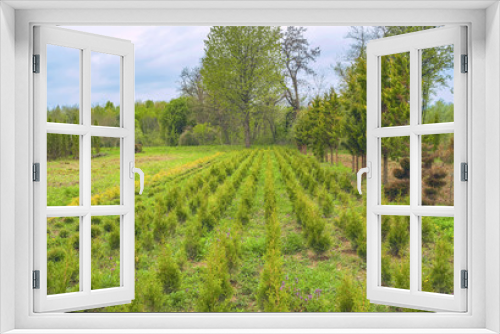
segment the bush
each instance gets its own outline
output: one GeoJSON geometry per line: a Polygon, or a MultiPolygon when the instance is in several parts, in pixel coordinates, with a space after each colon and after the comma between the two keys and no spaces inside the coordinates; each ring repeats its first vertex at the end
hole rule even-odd
{"type": "Polygon", "coordinates": [[[53,262],[59,262],[64,260],[66,256],[66,252],[62,248],[58,247],[51,250],[47,253],[47,260],[53,262]]]}
{"type": "Polygon", "coordinates": [[[196,137],[192,132],[191,129],[187,129],[180,135],[178,143],[179,146],[197,146],[200,144],[196,137]]]}
{"type": "Polygon", "coordinates": [[[103,226],[104,231],[109,232],[113,231],[114,229],[114,224],[112,222],[108,221],[106,221],[103,226]]]}
{"type": "Polygon", "coordinates": [[[198,255],[200,251],[201,247],[201,241],[200,243],[202,225],[199,222],[199,220],[194,219],[188,222],[185,235],[184,246],[187,255],[189,259],[194,260],[198,255]]]}
{"type": "Polygon", "coordinates": [[[70,235],[69,234],[68,230],[64,229],[63,229],[59,231],[59,237],[62,238],[66,238],[70,235]]]}
{"type": "Polygon", "coordinates": [[[80,242],[78,234],[77,236],[73,236],[71,239],[71,244],[74,250],[79,250],[80,242]]]}
{"type": "Polygon", "coordinates": [[[434,258],[430,274],[430,279],[432,286],[432,292],[451,294],[453,293],[453,267],[450,261],[453,259],[453,252],[452,241],[441,238],[436,243],[434,254],[434,258]]]}
{"type": "Polygon", "coordinates": [[[197,301],[197,312],[226,312],[230,310],[230,301],[233,294],[233,289],[231,285],[228,270],[228,265],[225,248],[218,243],[214,243],[211,248],[208,259],[206,268],[203,275],[200,291],[197,301]]]}
{"type": "Polygon", "coordinates": [[[402,257],[399,263],[394,263],[394,266],[392,271],[393,273],[395,283],[394,287],[396,288],[403,289],[410,289],[410,269],[409,256],[405,256],[407,257],[402,257]]]}
{"type": "Polygon", "coordinates": [[[185,207],[179,202],[175,210],[176,216],[179,222],[185,222],[188,216],[188,213],[185,207]]]}
{"type": "Polygon", "coordinates": [[[181,272],[178,265],[172,256],[169,246],[165,245],[164,251],[162,255],[159,259],[159,263],[157,275],[158,279],[161,283],[163,287],[163,291],[166,293],[170,293],[178,290],[181,284],[181,272]]]}
{"type": "Polygon", "coordinates": [[[342,278],[341,284],[336,292],[336,312],[353,312],[357,311],[357,301],[359,296],[357,289],[352,283],[357,281],[354,277],[347,275],[342,278]]]}
{"type": "Polygon", "coordinates": [[[390,226],[390,230],[387,236],[387,240],[390,252],[396,256],[402,257],[409,243],[409,229],[410,227],[406,217],[394,216],[390,218],[393,222],[390,226]]]}
{"type": "Polygon", "coordinates": [[[118,231],[112,231],[114,232],[110,233],[108,243],[109,241],[110,248],[113,250],[119,249],[120,247],[120,232],[118,231]]]}
{"type": "Polygon", "coordinates": [[[101,235],[102,232],[99,226],[93,225],[91,227],[91,237],[94,238],[95,238],[101,235]]]}

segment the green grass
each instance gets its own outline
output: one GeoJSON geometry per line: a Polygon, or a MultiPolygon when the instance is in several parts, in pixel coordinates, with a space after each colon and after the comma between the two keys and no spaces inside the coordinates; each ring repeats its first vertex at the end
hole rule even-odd
{"type": "MultiPolygon", "coordinates": [[[[275,213],[280,228],[278,260],[274,265],[280,276],[273,283],[287,309],[293,312],[336,312],[345,311],[376,312],[407,311],[403,309],[372,304],[366,299],[366,264],[362,247],[366,241],[365,214],[365,198],[355,194],[353,175],[349,167],[317,163],[314,158],[304,156],[292,149],[258,147],[250,149],[225,146],[201,147],[146,147],[143,153],[136,154],[136,165],[148,175],[143,195],[136,195],[136,296],[131,304],[96,309],[89,312],[192,312],[204,310],[240,312],[262,312],[264,305],[259,301],[258,290],[263,281],[262,273],[269,258],[267,236],[269,232],[265,215],[265,169],[269,158],[276,197],[275,213]],[[283,156],[293,178],[297,180],[297,190],[317,213],[324,227],[323,232],[331,241],[325,249],[319,249],[307,240],[315,236],[310,222],[297,220],[297,210],[288,190],[286,179],[280,168],[279,156],[283,156]],[[250,220],[242,222],[237,218],[250,177],[255,177],[255,190],[248,209],[250,220]],[[202,203],[207,203],[207,217],[214,217],[215,226],[198,224],[201,206],[190,208],[188,202],[199,195],[202,203]],[[334,208],[331,214],[323,216],[324,192],[332,197],[334,208]],[[197,243],[197,253],[192,257],[185,248],[188,241],[197,243]],[[175,200],[169,210],[168,195],[173,192],[175,200]],[[213,190],[208,189],[208,184],[213,184],[213,190]]],[[[48,218],[49,294],[79,290],[78,267],[79,250],[78,235],[78,219],[48,218]]],[[[436,241],[443,238],[449,245],[453,239],[453,219],[425,217],[424,222],[424,290],[450,293],[450,284],[443,279],[449,272],[450,250],[436,241]]],[[[92,288],[116,287],[119,283],[119,238],[115,217],[95,217],[92,226],[92,288]]],[[[93,159],[92,164],[100,169],[92,188],[96,203],[116,203],[120,193],[115,190],[120,171],[113,167],[120,155],[116,149],[102,149],[105,156],[93,159]]],[[[79,163],[70,159],[49,162],[49,184],[53,185],[49,195],[51,205],[67,205],[75,200],[75,167],[79,163]],[[66,175],[57,179],[52,175],[66,175]]],[[[400,282],[398,266],[389,264],[390,280],[400,282]]],[[[390,263],[400,263],[400,255],[384,252],[390,263]]],[[[387,237],[383,249],[391,247],[387,237]]]]}

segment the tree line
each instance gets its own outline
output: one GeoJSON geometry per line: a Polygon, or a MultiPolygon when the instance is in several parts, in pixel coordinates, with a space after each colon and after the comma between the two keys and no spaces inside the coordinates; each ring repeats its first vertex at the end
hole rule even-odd
{"type": "MultiPolygon", "coordinates": [[[[286,28],[247,26],[225,27],[212,27],[205,41],[205,53],[197,67],[182,69],[179,80],[180,97],[165,101],[137,101],[135,105],[135,122],[136,142],[144,146],[171,145],[244,144],[247,148],[253,144],[296,144],[302,152],[312,151],[320,160],[337,161],[339,150],[348,151],[352,157],[352,168],[357,169],[366,161],[366,47],[369,40],[413,32],[435,27],[351,27],[346,37],[352,42],[343,59],[331,67],[340,81],[336,88],[330,87],[324,92],[320,88],[313,96],[307,92],[308,79],[319,76],[311,66],[321,54],[320,47],[311,47],[305,35],[307,28],[291,26],[286,28]]],[[[422,50],[422,118],[424,123],[453,121],[453,105],[442,101],[432,102],[437,90],[445,86],[450,78],[446,71],[453,66],[453,54],[449,46],[422,50]]],[[[382,106],[382,126],[406,125],[409,121],[409,53],[382,56],[382,106]]],[[[120,108],[109,102],[102,106],[92,107],[92,121],[94,125],[118,126],[120,108]]],[[[388,161],[403,156],[408,149],[399,138],[391,138],[382,149],[386,182],[388,161]]],[[[58,107],[48,110],[48,121],[78,123],[78,107],[58,107]]]]}

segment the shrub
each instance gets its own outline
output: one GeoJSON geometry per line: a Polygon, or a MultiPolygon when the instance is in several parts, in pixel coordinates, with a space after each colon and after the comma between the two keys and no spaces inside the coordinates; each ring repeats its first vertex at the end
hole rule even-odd
{"type": "Polygon", "coordinates": [[[78,235],[71,237],[71,244],[74,250],[79,250],[80,242],[79,237],[78,235]]]}
{"type": "Polygon", "coordinates": [[[322,212],[325,217],[329,217],[332,213],[334,208],[334,205],[330,195],[328,194],[326,190],[325,190],[321,193],[320,198],[320,199],[322,210],[322,212]]]}
{"type": "Polygon", "coordinates": [[[66,254],[65,250],[59,247],[56,247],[48,252],[47,255],[47,260],[53,262],[59,262],[64,260],[66,256],[66,254]]]}
{"type": "Polygon", "coordinates": [[[68,230],[64,229],[63,229],[59,231],[59,237],[62,238],[66,238],[70,235],[69,234],[68,230]]]}
{"type": "Polygon", "coordinates": [[[120,232],[118,231],[114,231],[110,233],[108,243],[109,241],[110,248],[113,250],[119,249],[120,247],[120,232]]]}
{"type": "Polygon", "coordinates": [[[355,312],[356,310],[357,290],[355,286],[353,286],[353,282],[356,281],[355,278],[348,275],[345,275],[342,279],[341,283],[336,293],[336,312],[355,312]]]}
{"type": "Polygon", "coordinates": [[[163,291],[166,293],[170,293],[179,289],[181,282],[181,272],[178,265],[172,256],[169,246],[166,244],[164,250],[162,254],[159,258],[159,262],[157,276],[163,287],[163,291]]]}
{"type": "Polygon", "coordinates": [[[399,263],[395,262],[394,265],[392,272],[393,272],[394,279],[395,283],[394,287],[396,288],[403,289],[410,289],[410,269],[409,256],[405,256],[407,257],[402,257],[399,263]]]}
{"type": "Polygon", "coordinates": [[[239,208],[236,215],[236,219],[242,224],[246,224],[250,221],[250,217],[249,210],[248,206],[242,204],[239,208]]]}
{"type": "Polygon", "coordinates": [[[112,222],[108,221],[106,221],[103,226],[103,228],[106,232],[110,232],[114,230],[114,224],[112,222]]]}
{"type": "Polygon", "coordinates": [[[101,235],[102,232],[99,226],[93,225],[91,227],[91,237],[94,238],[95,238],[101,235]]]}
{"type": "Polygon", "coordinates": [[[434,256],[430,273],[430,278],[433,292],[448,294],[453,294],[453,267],[450,261],[453,259],[453,253],[452,242],[441,237],[437,242],[435,247],[434,256]]]}
{"type": "MultiPolygon", "coordinates": [[[[154,220],[154,226],[153,230],[154,234],[154,238],[156,241],[160,241],[164,239],[167,233],[167,218],[164,216],[160,217],[156,217],[154,220]]],[[[169,217],[174,215],[170,214],[169,217]]]]}
{"type": "Polygon", "coordinates": [[[179,202],[176,207],[175,210],[176,216],[179,222],[183,222],[187,220],[188,214],[187,209],[179,202]]]}
{"type": "Polygon", "coordinates": [[[100,225],[102,220],[100,219],[102,218],[98,217],[93,216],[91,219],[91,224],[94,225],[100,225]]]}
{"type": "Polygon", "coordinates": [[[201,247],[200,239],[202,226],[199,222],[199,220],[193,219],[188,222],[187,225],[184,243],[184,247],[187,255],[189,259],[193,260],[197,257],[200,251],[201,247]]]}
{"type": "Polygon", "coordinates": [[[350,210],[350,212],[347,216],[345,231],[347,237],[350,241],[353,249],[357,250],[359,246],[359,242],[366,239],[366,223],[364,222],[364,218],[354,211],[350,210]]]}
{"type": "Polygon", "coordinates": [[[195,135],[194,135],[190,129],[187,129],[180,135],[179,140],[179,146],[195,146],[199,145],[199,142],[195,135]]]}
{"type": "Polygon", "coordinates": [[[381,285],[384,286],[390,287],[391,285],[392,276],[391,271],[392,273],[391,264],[391,256],[385,253],[383,253],[381,259],[381,285]]]}
{"type": "Polygon", "coordinates": [[[228,270],[228,265],[225,250],[226,249],[216,242],[212,246],[208,258],[206,270],[204,271],[199,294],[197,300],[197,312],[226,312],[230,310],[230,301],[233,294],[233,289],[231,285],[228,270]]]}
{"type": "Polygon", "coordinates": [[[394,223],[390,225],[390,230],[387,236],[387,240],[389,247],[391,253],[396,256],[402,257],[404,251],[406,250],[409,243],[409,224],[406,217],[395,216],[391,219],[394,219],[394,223]]]}
{"type": "Polygon", "coordinates": [[[217,181],[215,180],[217,179],[211,179],[209,182],[209,188],[212,193],[217,189],[218,185],[217,181]]]}
{"type": "Polygon", "coordinates": [[[220,243],[220,246],[224,247],[226,256],[228,269],[231,271],[235,269],[240,262],[241,254],[241,240],[239,231],[234,227],[232,228],[230,227],[226,230],[220,230],[217,236],[217,243],[220,243]]]}

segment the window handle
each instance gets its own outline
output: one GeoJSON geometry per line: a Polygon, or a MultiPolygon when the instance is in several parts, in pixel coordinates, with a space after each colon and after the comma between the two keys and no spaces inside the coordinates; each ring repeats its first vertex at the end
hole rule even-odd
{"type": "Polygon", "coordinates": [[[144,185],[144,173],[141,169],[133,167],[135,166],[135,164],[132,160],[129,164],[129,175],[131,179],[134,179],[135,177],[135,173],[138,173],[140,177],[140,190],[139,194],[141,194],[143,193],[144,185]]]}
{"type": "Polygon", "coordinates": [[[357,187],[359,194],[362,194],[361,185],[362,178],[362,174],[365,173],[367,174],[367,178],[371,178],[371,162],[367,162],[367,167],[363,168],[360,169],[357,173],[357,187]]]}

